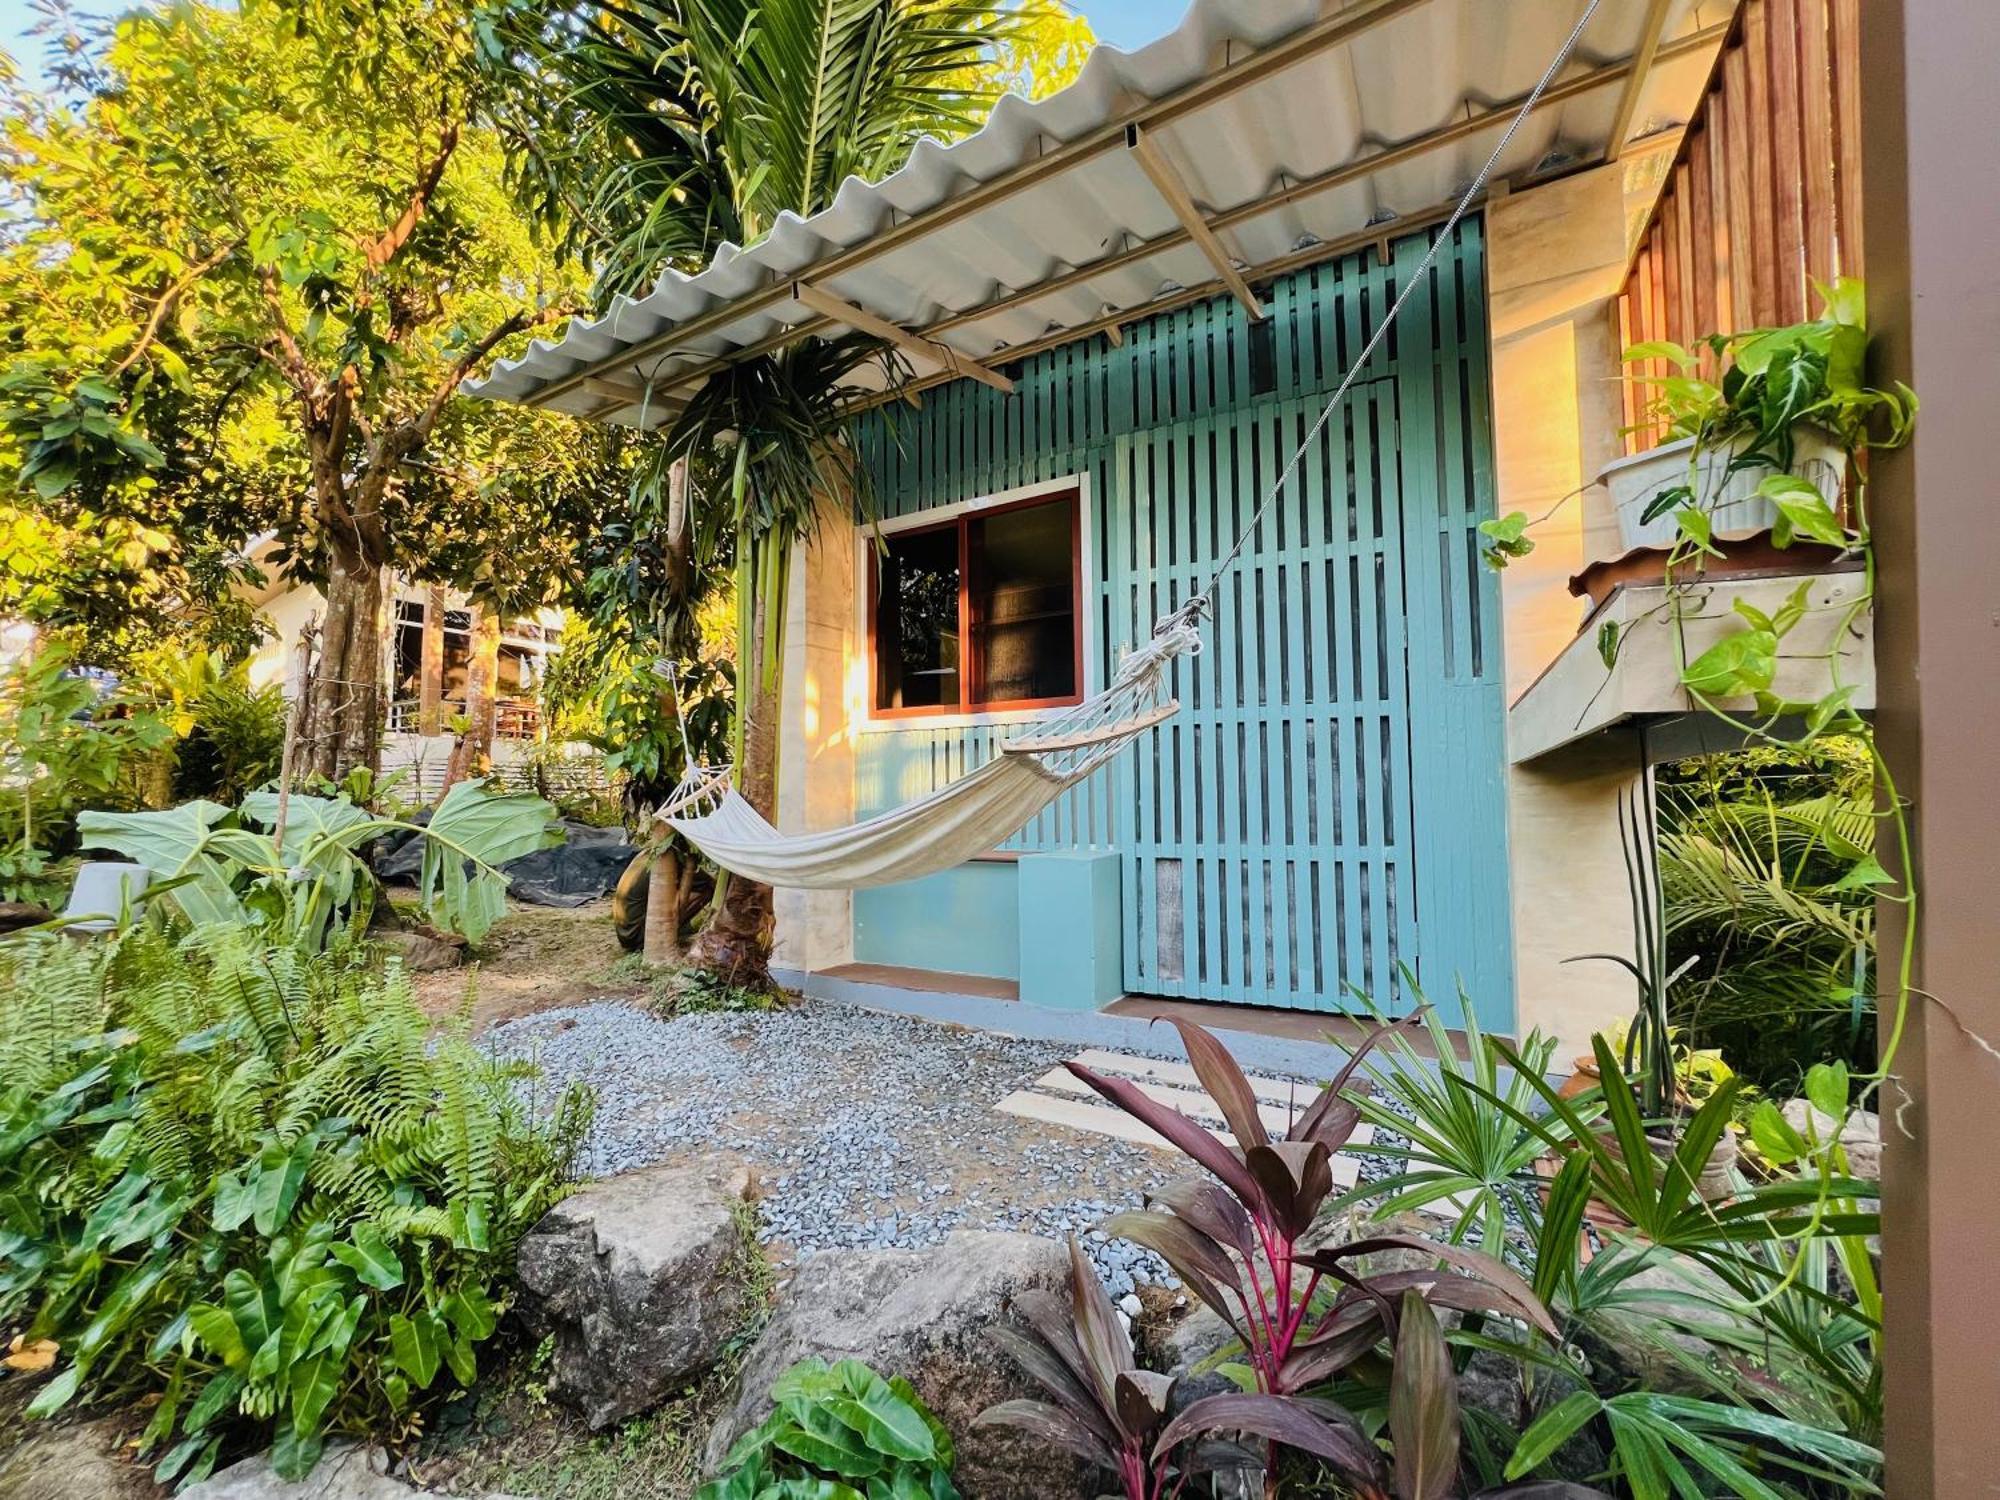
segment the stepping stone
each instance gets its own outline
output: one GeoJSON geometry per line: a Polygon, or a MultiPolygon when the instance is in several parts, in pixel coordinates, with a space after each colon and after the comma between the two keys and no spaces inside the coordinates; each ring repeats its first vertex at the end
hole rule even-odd
{"type": "MultiPolygon", "coordinates": [[[[1101,1135],[1155,1149],[1173,1149],[1169,1143],[1141,1121],[1105,1101],[1065,1068],[1056,1068],[1004,1098],[995,1106],[999,1111],[1040,1123],[1101,1135]]],[[[1174,1109],[1210,1130],[1224,1145],[1237,1145],[1214,1101],[1201,1088],[1198,1076],[1188,1064],[1134,1057],[1103,1050],[1081,1052],[1073,1061],[1097,1072],[1130,1080],[1149,1098],[1174,1109]]],[[[1264,1126],[1274,1137],[1282,1136],[1319,1093],[1315,1086],[1275,1078],[1247,1075],[1264,1126]]],[[[1335,1153],[1332,1165],[1336,1185],[1351,1188],[1359,1179],[1359,1162],[1343,1153],[1335,1153]]],[[[1374,1140],[1374,1126],[1364,1121],[1349,1140],[1351,1145],[1364,1148],[1374,1140]]]]}

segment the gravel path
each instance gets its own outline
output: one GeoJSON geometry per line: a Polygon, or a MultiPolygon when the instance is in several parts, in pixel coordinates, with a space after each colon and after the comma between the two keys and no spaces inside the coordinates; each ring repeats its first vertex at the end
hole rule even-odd
{"type": "Polygon", "coordinates": [[[665,1021],[631,1005],[607,1001],[542,1013],[494,1028],[483,1040],[504,1055],[539,1061],[546,1088],[581,1079],[597,1088],[598,1114],[580,1166],[590,1175],[607,1175],[654,1163],[692,1144],[710,1145],[738,1153],[756,1165],[763,1183],[763,1238],[780,1256],[834,1248],[926,1246],[957,1228],[1012,1230],[1082,1238],[1114,1298],[1143,1282],[1172,1282],[1159,1258],[1093,1230],[1106,1215],[1132,1206],[1182,1169],[1169,1153],[997,1114],[994,1103],[1076,1052],[1074,1047],[965,1031],[821,1000],[777,1012],[693,1014],[665,1021]]]}

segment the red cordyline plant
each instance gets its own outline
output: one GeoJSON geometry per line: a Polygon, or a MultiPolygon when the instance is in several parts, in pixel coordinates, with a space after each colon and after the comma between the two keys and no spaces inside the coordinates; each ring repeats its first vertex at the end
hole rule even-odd
{"type": "Polygon", "coordinates": [[[1054,1400],[1010,1400],[983,1411],[978,1424],[1011,1426],[1080,1456],[1117,1476],[1126,1500],[1173,1500],[1197,1474],[1258,1466],[1260,1456],[1216,1437],[1230,1433],[1276,1442],[1316,1456],[1343,1473],[1385,1474],[1381,1455],[1350,1414],[1330,1402],[1256,1394],[1221,1394],[1194,1401],[1176,1416],[1172,1411],[1175,1377],[1138,1368],[1131,1342],[1089,1262],[1071,1241],[1071,1305],[1050,1292],[1032,1291],[1015,1297],[1012,1310],[1026,1322],[1026,1331],[1000,1324],[991,1335],[1054,1400]]]}
{"type": "MultiPolygon", "coordinates": [[[[1388,1419],[1394,1458],[1381,1451],[1353,1415],[1332,1401],[1297,1395],[1234,1393],[1205,1397],[1174,1414],[1175,1377],[1138,1368],[1129,1339],[1087,1260],[1071,1242],[1071,1307],[1049,1292],[1025,1292],[1012,1303],[1027,1329],[997,1326],[992,1336],[1054,1400],[1011,1400],[982,1412],[979,1425],[1008,1425],[1078,1455],[1116,1476],[1125,1500],[1177,1500],[1196,1477],[1224,1470],[1268,1469],[1267,1457],[1219,1438],[1226,1433],[1295,1449],[1321,1461],[1356,1500],[1448,1500],[1459,1492],[1460,1422],[1456,1378],[1448,1346],[1422,1290],[1407,1287],[1392,1315],[1388,1419]]],[[[1482,1493],[1475,1500],[1607,1500],[1600,1492],[1563,1481],[1532,1481],[1482,1493]]],[[[1386,1300],[1387,1276],[1368,1284],[1371,1295],[1386,1300]]]]}
{"type": "Polygon", "coordinates": [[[1148,1210],[1118,1214],[1102,1227],[1160,1253],[1191,1291],[1237,1332],[1260,1391],[1281,1396],[1321,1384],[1396,1334],[1403,1294],[1415,1290],[1430,1306],[1509,1318],[1557,1338],[1554,1322],[1524,1279],[1500,1261],[1472,1250],[1391,1233],[1309,1250],[1300,1245],[1333,1188],[1332,1158],[1360,1124],[1360,1111],[1341,1094],[1360,1061],[1387,1033],[1419,1023],[1420,1012],[1370,1031],[1345,1065],[1275,1141],[1265,1127],[1253,1087],[1220,1041],[1199,1026],[1177,1022],[1191,1065],[1234,1136],[1234,1146],[1147,1093],[1138,1084],[1070,1063],[1070,1071],[1113,1104],[1131,1114],[1205,1169],[1209,1177],[1182,1180],[1150,1196],[1148,1210]],[[1420,1252],[1434,1266],[1363,1278],[1351,1263],[1389,1249],[1420,1252]]]}

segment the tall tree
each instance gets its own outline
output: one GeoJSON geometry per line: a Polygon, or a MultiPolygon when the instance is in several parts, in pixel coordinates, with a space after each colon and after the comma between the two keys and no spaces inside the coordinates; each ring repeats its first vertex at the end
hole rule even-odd
{"type": "MultiPolygon", "coordinates": [[[[665,267],[697,270],[723,242],[752,243],[786,211],[806,216],[827,206],[848,175],[878,178],[899,167],[919,138],[956,136],[981,121],[1007,80],[1040,57],[1054,76],[1077,66],[1089,32],[1055,0],[999,8],[933,0],[516,0],[495,49],[507,58],[517,85],[497,111],[518,189],[596,271],[599,297],[646,290],[665,267]]],[[[863,363],[890,357],[871,339],[817,339],[734,365],[697,394],[664,435],[668,454],[687,465],[701,532],[721,537],[735,572],[737,611],[735,763],[740,791],[767,816],[774,814],[783,615],[792,550],[831,506],[867,505],[866,479],[844,445],[844,407],[863,363]]],[[[765,980],[772,912],[769,888],[732,879],[690,957],[744,982],[765,980]]]]}
{"type": "Polygon", "coordinates": [[[582,305],[582,276],[539,248],[501,182],[503,160],[493,132],[478,123],[482,88],[472,7],[424,0],[247,0],[237,9],[189,3],[121,18],[72,104],[37,103],[9,111],[6,176],[21,213],[9,249],[4,319],[25,336],[0,388],[1,463],[15,463],[43,524],[86,534],[102,512],[130,518],[124,557],[140,564],[198,539],[238,546],[260,528],[278,533],[280,564],[321,584],[326,600],[310,702],[308,770],[331,776],[375,760],[382,705],[382,585],[385,568],[435,572],[503,595],[550,590],[550,541],[567,535],[548,515],[610,472],[603,439],[561,419],[458,402],[459,386],[525,332],[582,305]]]}

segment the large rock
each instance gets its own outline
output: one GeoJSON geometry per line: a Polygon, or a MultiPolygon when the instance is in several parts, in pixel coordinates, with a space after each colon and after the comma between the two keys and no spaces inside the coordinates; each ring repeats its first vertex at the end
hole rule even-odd
{"type": "Polygon", "coordinates": [[[1871,1182],[1879,1181],[1881,1164],[1880,1122],[1877,1113],[1863,1110],[1852,1111],[1843,1122],[1821,1112],[1806,1098],[1796,1098],[1785,1103],[1781,1111],[1787,1122],[1810,1142],[1831,1142],[1837,1130],[1840,1143],[1846,1156],[1850,1176],[1871,1182]]]}
{"type": "Polygon", "coordinates": [[[749,1168],[734,1159],[710,1157],[632,1172],[596,1184],[555,1206],[522,1242],[518,1257],[524,1318],[537,1337],[554,1337],[550,1392],[598,1429],[653,1408],[714,1362],[749,1312],[749,1288],[741,1258],[756,1251],[745,1242],[740,1214],[753,1186],[749,1168]]]}
{"type": "MultiPolygon", "coordinates": [[[[272,1469],[267,1455],[250,1458],[180,1492],[178,1500],[418,1500],[422,1493],[407,1481],[388,1474],[385,1454],[355,1444],[330,1443],[319,1462],[303,1480],[282,1480],[272,1469]]],[[[484,1500],[524,1500],[495,1493],[486,1495],[484,1500]]],[[[429,1500],[449,1500],[432,1494],[429,1500]]]]}
{"type": "Polygon", "coordinates": [[[1101,1488],[1088,1465],[1005,1428],[974,1428],[974,1420],[986,1407],[1003,1400],[1044,1395],[988,1337],[1014,1296],[1031,1288],[1068,1289],[1068,1258],[1064,1247],[1051,1240],[1020,1234],[958,1232],[930,1251],[824,1251],[803,1263],[776,1306],[771,1322],[746,1359],[736,1402],[712,1430],[704,1463],[714,1473],[734,1441],[767,1413],[769,1389],[781,1373],[803,1358],[859,1359],[886,1376],[904,1375],[955,1437],[959,1456],[954,1480],[969,1500],[1065,1500],[1098,1494],[1101,1488]]]}
{"type": "Polygon", "coordinates": [[[10,1445],[0,1452],[0,1495],[10,1500],[157,1500],[169,1493],[152,1482],[149,1466],[131,1462],[123,1446],[136,1432],[136,1425],[116,1416],[88,1422],[27,1421],[11,1409],[0,1411],[0,1433],[13,1423],[18,1428],[0,1441],[10,1445]]]}

